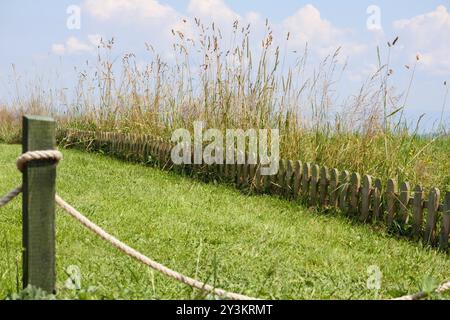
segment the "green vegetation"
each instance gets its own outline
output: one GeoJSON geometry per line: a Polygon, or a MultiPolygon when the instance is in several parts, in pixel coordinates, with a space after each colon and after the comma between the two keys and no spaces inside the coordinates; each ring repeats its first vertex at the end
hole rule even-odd
{"type": "MultiPolygon", "coordinates": [[[[34,114],[49,114],[56,118],[61,126],[82,129],[145,133],[168,138],[176,127],[192,129],[193,121],[204,121],[207,127],[223,129],[238,128],[280,128],[282,143],[280,153],[283,158],[310,162],[371,175],[386,181],[390,178],[408,182],[412,185],[420,183],[428,190],[432,186],[440,188],[443,192],[450,189],[450,163],[448,159],[450,145],[445,114],[446,98],[442,104],[442,118],[435,124],[433,136],[421,136],[421,119],[406,119],[404,115],[409,106],[409,94],[414,86],[414,74],[419,71],[420,55],[413,64],[395,71],[389,63],[394,42],[377,51],[378,60],[372,62],[378,68],[362,82],[359,90],[347,96],[339,96],[339,88],[346,85],[341,79],[346,68],[339,48],[320,62],[307,51],[289,52],[289,35],[284,39],[274,39],[270,26],[266,25],[266,33],[263,39],[250,39],[251,27],[234,24],[231,39],[223,38],[219,29],[213,25],[204,25],[196,19],[198,33],[191,38],[174,29],[173,62],[165,62],[151,44],[145,44],[148,52],[143,66],[131,52],[118,59],[118,53],[114,51],[114,40],[103,40],[98,52],[98,58],[75,69],[80,78],[74,88],[49,88],[47,84],[29,83],[26,91],[19,92],[19,83],[11,83],[12,92],[18,91],[6,101],[0,101],[0,142],[18,141],[20,134],[20,116],[25,113],[34,114]],[[397,88],[391,77],[393,73],[408,73],[410,79],[407,89],[397,88]],[[262,43],[256,49],[251,43],[262,43]]],[[[443,85],[443,97],[447,96],[449,86],[443,85]]]]}
{"type": "MultiPolygon", "coordinates": [[[[289,299],[321,298],[352,299],[390,298],[432,287],[436,284],[450,278],[450,263],[447,255],[402,239],[396,239],[382,232],[374,232],[373,226],[357,224],[340,215],[320,213],[302,208],[299,204],[270,196],[244,194],[225,185],[208,184],[141,165],[126,163],[108,157],[71,150],[63,150],[65,158],[59,165],[57,187],[59,194],[89,218],[120,239],[152,258],[176,270],[228,290],[262,298],[289,299]],[[379,266],[383,275],[381,291],[368,290],[366,286],[369,275],[366,270],[373,265],[379,266]]],[[[153,299],[187,299],[200,297],[199,293],[162,275],[131,259],[96,237],[58,208],[57,219],[57,250],[58,298],[153,299]],[[79,266],[82,275],[80,291],[64,288],[71,266],[79,266]]],[[[43,293],[30,290],[14,295],[19,290],[21,274],[21,214],[20,201],[16,200],[0,210],[0,297],[25,298],[32,296],[46,297],[43,293]]],[[[20,151],[20,146],[0,145],[0,195],[20,184],[20,175],[13,164],[20,151]]]]}

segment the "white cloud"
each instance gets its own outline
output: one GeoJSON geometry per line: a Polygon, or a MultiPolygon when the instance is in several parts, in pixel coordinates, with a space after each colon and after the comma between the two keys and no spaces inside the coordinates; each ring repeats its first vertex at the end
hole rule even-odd
{"type": "Polygon", "coordinates": [[[51,52],[57,55],[64,55],[66,50],[64,44],[53,44],[51,48],[51,52]]]}
{"type": "Polygon", "coordinates": [[[176,11],[170,6],[161,4],[155,0],[86,0],[83,5],[91,15],[102,20],[106,20],[119,17],[125,19],[147,19],[151,20],[154,19],[158,20],[172,18],[177,15],[176,11]]]}
{"type": "MultiPolygon", "coordinates": [[[[108,33],[115,32],[120,35],[121,30],[116,29],[125,26],[132,26],[137,30],[145,30],[145,32],[150,32],[151,37],[162,46],[168,47],[170,41],[166,40],[170,39],[171,29],[182,31],[186,35],[190,35],[192,29],[189,21],[183,23],[184,16],[169,5],[162,4],[156,0],[85,0],[82,6],[92,17],[103,23],[114,23],[114,25],[108,25],[108,33]]],[[[99,40],[91,37],[90,42],[94,41],[99,40]]]]}
{"type": "Polygon", "coordinates": [[[77,38],[75,37],[69,37],[66,42],[66,49],[68,53],[75,53],[90,52],[94,49],[89,45],[83,42],[77,38]]]}
{"type": "Polygon", "coordinates": [[[88,37],[89,42],[93,45],[97,47],[101,44],[102,36],[99,34],[89,34],[88,37]]]}
{"type": "Polygon", "coordinates": [[[441,5],[433,11],[407,19],[398,20],[393,23],[394,28],[397,32],[400,38],[402,45],[402,50],[407,58],[409,63],[415,59],[418,52],[420,57],[420,65],[424,67],[428,70],[435,73],[446,73],[450,72],[450,15],[446,7],[441,5]]]}
{"type": "MultiPolygon", "coordinates": [[[[193,18],[199,18],[206,25],[213,22],[220,28],[224,39],[228,39],[231,34],[233,23],[238,19],[240,26],[251,25],[252,29],[252,39],[262,39],[266,30],[264,20],[258,12],[252,11],[240,15],[227,5],[224,0],[190,0],[187,6],[188,17],[168,5],[162,4],[155,0],[85,0],[83,6],[89,14],[101,21],[119,21],[125,24],[139,23],[147,28],[158,31],[153,38],[158,39],[159,47],[169,47],[172,40],[168,35],[171,29],[181,31],[186,37],[195,39],[197,33],[193,24],[193,18]]],[[[273,36],[274,41],[280,43],[286,38],[286,34],[290,32],[289,46],[294,50],[301,50],[307,42],[309,48],[321,58],[334,52],[337,48],[341,47],[340,63],[347,56],[356,55],[366,50],[367,46],[353,41],[353,34],[351,30],[337,27],[322,17],[319,10],[312,5],[306,5],[278,24],[272,24],[273,36]]],[[[92,36],[89,40],[94,45],[98,39],[92,36]]],[[[259,41],[251,45],[259,48],[259,41]]]]}
{"type": "Polygon", "coordinates": [[[308,4],[298,10],[291,16],[287,18],[282,22],[282,26],[285,32],[290,32],[291,36],[292,46],[296,48],[302,48],[307,42],[309,47],[323,57],[331,53],[339,47],[342,47],[342,51],[343,55],[353,55],[361,53],[366,49],[366,45],[357,43],[351,40],[352,36],[352,31],[348,29],[344,29],[333,26],[331,22],[321,17],[320,11],[312,5],[308,4]]]}
{"type": "Polygon", "coordinates": [[[225,4],[223,0],[190,0],[188,7],[188,12],[193,16],[197,17],[218,23],[224,22],[231,23],[235,20],[239,20],[241,19],[240,15],[235,12],[229,7],[225,4]]]}
{"type": "Polygon", "coordinates": [[[71,54],[90,53],[94,51],[94,48],[90,45],[82,41],[75,37],[70,37],[66,40],[65,44],[53,44],[51,48],[52,53],[58,55],[71,54]]]}

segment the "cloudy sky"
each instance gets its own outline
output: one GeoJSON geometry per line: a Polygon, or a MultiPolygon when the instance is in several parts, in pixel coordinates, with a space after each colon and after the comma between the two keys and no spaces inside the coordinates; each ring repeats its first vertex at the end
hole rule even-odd
{"type": "MultiPolygon", "coordinates": [[[[213,21],[223,29],[225,34],[235,19],[245,24],[251,23],[254,35],[262,34],[267,17],[276,36],[282,40],[290,31],[289,52],[300,50],[307,44],[313,57],[322,58],[340,46],[348,64],[344,79],[344,94],[352,92],[376,68],[377,58],[376,46],[382,47],[382,54],[386,53],[386,43],[400,37],[391,51],[392,81],[400,89],[407,89],[412,70],[404,67],[413,65],[418,53],[420,57],[407,105],[407,115],[412,121],[424,113],[429,126],[440,117],[446,90],[444,81],[450,82],[450,1],[420,0],[360,0],[356,1],[246,0],[82,0],[19,0],[0,2],[0,100],[11,94],[11,83],[14,76],[12,63],[20,77],[30,79],[50,79],[58,72],[61,85],[71,86],[75,78],[73,67],[95,59],[98,39],[115,37],[117,55],[133,51],[142,62],[146,60],[145,43],[149,43],[160,53],[170,59],[171,29],[181,30],[187,34],[192,33],[194,16],[205,22],[213,21]]],[[[444,116],[448,122],[449,112],[445,111],[444,116]]]]}

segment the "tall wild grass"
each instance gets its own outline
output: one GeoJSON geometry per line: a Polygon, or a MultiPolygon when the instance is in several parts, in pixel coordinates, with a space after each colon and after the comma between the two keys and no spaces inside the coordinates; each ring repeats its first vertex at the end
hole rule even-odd
{"type": "MultiPolygon", "coordinates": [[[[191,39],[180,31],[173,31],[173,57],[170,62],[165,61],[150,44],[146,44],[149,59],[145,64],[139,63],[133,53],[127,54],[116,60],[113,54],[114,40],[102,40],[95,64],[88,63],[78,70],[78,81],[69,98],[63,90],[52,91],[35,83],[25,96],[18,95],[0,107],[0,141],[6,142],[17,141],[20,135],[20,116],[25,113],[49,114],[58,119],[59,125],[84,129],[147,133],[169,138],[173,130],[180,127],[192,129],[193,122],[203,120],[209,128],[279,128],[281,135],[281,154],[283,158],[298,159],[373,175],[384,179],[391,178],[449,190],[450,184],[450,169],[449,158],[450,142],[445,125],[441,125],[432,136],[419,135],[420,121],[410,125],[403,115],[411,86],[397,94],[390,79],[392,71],[389,64],[390,51],[396,41],[378,51],[377,70],[362,83],[358,92],[344,99],[338,99],[336,92],[346,65],[338,62],[341,55],[339,48],[317,64],[312,62],[306,45],[304,52],[299,52],[294,63],[286,63],[289,37],[275,41],[271,27],[266,24],[265,35],[257,49],[250,42],[250,26],[240,26],[238,22],[234,23],[231,39],[225,39],[214,24],[206,26],[195,19],[198,34],[191,39]],[[382,62],[380,51],[386,52],[386,62],[382,62]]],[[[414,81],[415,64],[411,73],[410,84],[414,81]]]]}

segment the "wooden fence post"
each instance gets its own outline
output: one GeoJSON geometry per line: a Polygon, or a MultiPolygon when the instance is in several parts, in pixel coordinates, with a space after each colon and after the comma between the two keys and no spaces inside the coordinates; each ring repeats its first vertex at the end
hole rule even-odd
{"type": "MultiPolygon", "coordinates": [[[[23,287],[30,285],[40,288],[49,293],[55,292],[55,198],[56,165],[53,161],[34,161],[28,163],[23,172],[23,287]]],[[[23,116],[23,153],[30,151],[54,149],[56,144],[54,119],[37,116],[23,116]]]]}

